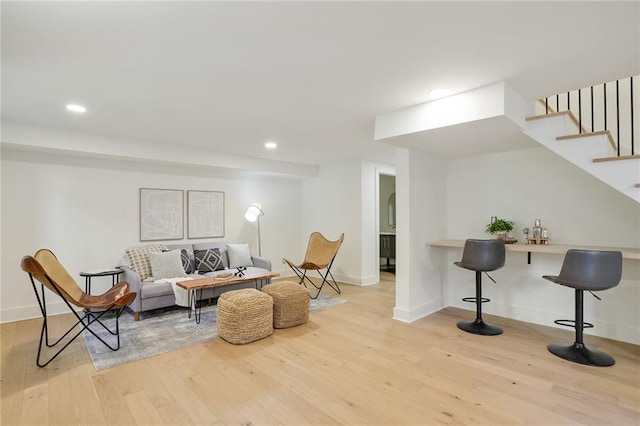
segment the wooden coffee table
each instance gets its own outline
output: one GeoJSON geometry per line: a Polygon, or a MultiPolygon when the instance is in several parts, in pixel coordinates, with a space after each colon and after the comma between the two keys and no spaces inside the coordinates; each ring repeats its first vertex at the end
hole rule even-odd
{"type": "Polygon", "coordinates": [[[196,323],[200,324],[201,312],[201,306],[199,307],[197,302],[202,296],[203,289],[210,288],[222,287],[245,282],[255,281],[256,289],[260,289],[264,285],[269,283],[271,278],[278,277],[280,273],[270,272],[264,273],[246,273],[240,277],[232,276],[227,278],[207,277],[191,280],[176,282],[177,286],[188,291],[188,302],[189,308],[187,317],[191,318],[191,312],[194,311],[196,323]]]}

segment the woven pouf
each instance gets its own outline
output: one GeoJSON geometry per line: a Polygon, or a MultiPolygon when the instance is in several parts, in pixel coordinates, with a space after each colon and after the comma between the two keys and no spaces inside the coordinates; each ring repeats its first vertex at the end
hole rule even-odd
{"type": "Polygon", "coordinates": [[[273,297],[273,328],[287,328],[307,323],[309,315],[310,297],[308,290],[300,284],[288,281],[283,281],[263,286],[262,291],[273,297]]]}
{"type": "Polygon", "coordinates": [[[217,306],[218,315],[217,322],[219,336],[228,342],[235,344],[246,344],[267,337],[273,333],[273,301],[270,296],[256,289],[241,289],[233,291],[226,292],[219,296],[217,306]]]}

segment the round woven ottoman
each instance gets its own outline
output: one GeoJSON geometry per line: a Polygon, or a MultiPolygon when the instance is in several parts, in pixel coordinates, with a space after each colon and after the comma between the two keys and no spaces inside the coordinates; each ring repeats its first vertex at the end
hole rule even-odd
{"type": "Polygon", "coordinates": [[[301,285],[294,282],[287,281],[283,281],[263,286],[262,291],[273,297],[273,328],[287,328],[303,324],[308,321],[309,314],[310,296],[308,290],[301,285]]]}
{"type": "Polygon", "coordinates": [[[241,289],[223,293],[218,299],[217,307],[218,313],[217,323],[219,336],[226,341],[233,344],[246,344],[267,337],[273,333],[273,301],[270,296],[255,289],[241,289]]]}

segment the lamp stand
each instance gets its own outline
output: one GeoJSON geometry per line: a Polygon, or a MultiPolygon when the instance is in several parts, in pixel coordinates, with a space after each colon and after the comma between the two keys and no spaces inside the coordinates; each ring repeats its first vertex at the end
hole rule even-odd
{"type": "Polygon", "coordinates": [[[261,257],[261,244],[260,225],[260,219],[258,215],[257,220],[258,239],[258,256],[261,257]]]}

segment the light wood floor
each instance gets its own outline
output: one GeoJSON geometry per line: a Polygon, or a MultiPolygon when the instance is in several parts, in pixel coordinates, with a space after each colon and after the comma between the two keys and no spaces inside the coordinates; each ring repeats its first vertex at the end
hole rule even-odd
{"type": "MultiPolygon", "coordinates": [[[[475,336],[457,330],[456,321],[473,318],[472,312],[449,308],[409,325],[391,319],[394,297],[393,275],[385,274],[380,284],[365,288],[343,285],[343,296],[349,303],[311,314],[308,324],[275,332],[271,337],[240,347],[215,339],[192,347],[96,373],[81,338],[47,368],[37,368],[34,363],[40,323],[39,319],[1,325],[2,359],[2,425],[198,424],[253,425],[353,424],[418,425],[446,423],[503,425],[522,424],[640,424],[640,347],[587,335],[587,343],[612,355],[617,361],[614,367],[598,368],[571,364],[548,353],[546,343],[557,341],[572,341],[572,332],[505,319],[486,317],[504,327],[504,335],[492,337],[475,336]]],[[[70,320],[61,316],[53,318],[54,326],[70,320]]]]}

